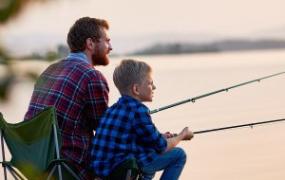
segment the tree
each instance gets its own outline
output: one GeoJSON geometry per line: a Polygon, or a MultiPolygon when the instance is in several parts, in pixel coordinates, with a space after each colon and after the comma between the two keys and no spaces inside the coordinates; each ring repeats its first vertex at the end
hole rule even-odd
{"type": "MultiPolygon", "coordinates": [[[[0,7],[0,27],[5,25],[7,22],[21,14],[21,13],[28,4],[32,2],[43,2],[48,0],[1,0],[0,7]]],[[[0,47],[0,65],[3,66],[7,69],[7,73],[3,76],[5,77],[0,77],[0,100],[6,100],[8,96],[9,89],[10,89],[13,83],[15,77],[15,73],[12,70],[9,61],[10,60],[9,56],[6,52],[5,49],[0,47]]]]}

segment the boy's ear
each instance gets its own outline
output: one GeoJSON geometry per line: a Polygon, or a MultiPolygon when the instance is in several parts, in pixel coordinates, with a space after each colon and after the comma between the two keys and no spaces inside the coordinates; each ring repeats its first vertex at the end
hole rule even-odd
{"type": "Polygon", "coordinates": [[[141,93],[139,93],[139,88],[138,84],[134,84],[133,86],[132,84],[132,93],[137,96],[141,93]]]}

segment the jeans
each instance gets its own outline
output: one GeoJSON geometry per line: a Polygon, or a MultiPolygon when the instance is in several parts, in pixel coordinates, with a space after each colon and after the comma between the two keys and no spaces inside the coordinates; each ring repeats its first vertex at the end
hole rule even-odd
{"type": "Polygon", "coordinates": [[[154,176],[156,171],[163,170],[164,170],[160,179],[163,180],[177,180],[179,177],[183,169],[186,162],[186,155],[183,149],[179,148],[180,147],[176,147],[171,150],[159,155],[151,162],[145,166],[141,167],[142,175],[142,180],[151,180],[154,176]]]}

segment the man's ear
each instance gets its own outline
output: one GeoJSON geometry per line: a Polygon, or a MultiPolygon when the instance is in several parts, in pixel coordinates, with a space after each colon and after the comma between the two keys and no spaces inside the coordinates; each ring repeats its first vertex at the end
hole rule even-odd
{"type": "Polygon", "coordinates": [[[87,38],[85,42],[85,46],[87,46],[84,48],[89,49],[94,49],[94,45],[95,45],[92,39],[91,38],[87,38]]]}
{"type": "Polygon", "coordinates": [[[137,96],[140,94],[139,91],[139,85],[137,84],[133,84],[132,87],[132,93],[137,96]]]}

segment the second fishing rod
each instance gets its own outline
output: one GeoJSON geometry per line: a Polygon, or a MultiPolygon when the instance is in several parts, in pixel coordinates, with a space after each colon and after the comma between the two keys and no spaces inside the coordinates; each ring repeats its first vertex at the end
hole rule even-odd
{"type": "Polygon", "coordinates": [[[201,95],[194,97],[183,100],[172,104],[155,109],[150,111],[150,114],[153,114],[170,108],[187,103],[192,102],[194,103],[196,100],[200,99],[216,94],[223,92],[226,92],[232,89],[247,85],[255,82],[259,82],[263,80],[271,78],[277,76],[279,76],[285,73],[285,71],[283,72],[281,72],[273,74],[259,78],[244,82],[228,87],[214,91],[201,95]]]}

